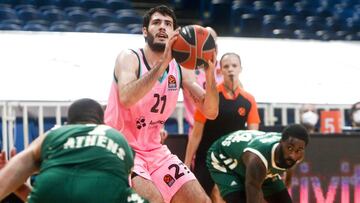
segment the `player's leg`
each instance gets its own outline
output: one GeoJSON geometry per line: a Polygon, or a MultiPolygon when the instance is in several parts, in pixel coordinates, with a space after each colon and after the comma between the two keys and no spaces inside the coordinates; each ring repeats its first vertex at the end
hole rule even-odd
{"type": "Polygon", "coordinates": [[[151,174],[151,178],[154,182],[154,183],[161,193],[166,203],[171,202],[210,202],[210,198],[206,194],[195,177],[195,176],[187,167],[177,156],[170,154],[163,163],[154,170],[151,174]]]}
{"type": "Polygon", "coordinates": [[[211,195],[210,197],[213,203],[225,203],[224,199],[221,197],[219,188],[218,187],[215,183],[214,186],[212,190],[211,195]]]}
{"type": "Polygon", "coordinates": [[[263,184],[262,189],[264,195],[264,199],[269,203],[292,203],[292,200],[283,181],[278,177],[276,180],[265,180],[263,184]]]}
{"type": "Polygon", "coordinates": [[[203,158],[196,157],[195,162],[194,173],[198,181],[209,197],[211,195],[213,187],[214,187],[214,183],[212,179],[209,171],[207,167],[206,166],[206,160],[203,158]]]}
{"type": "Polygon", "coordinates": [[[138,175],[133,175],[132,180],[132,186],[136,193],[140,195],[142,197],[146,199],[151,203],[164,203],[164,200],[160,192],[152,181],[144,178],[138,175]]]}
{"type": "Polygon", "coordinates": [[[188,202],[207,203],[211,203],[211,201],[209,197],[208,197],[198,181],[196,180],[191,180],[182,185],[180,189],[176,192],[171,201],[171,203],[181,203],[188,202]]]}
{"type": "Polygon", "coordinates": [[[246,203],[246,196],[245,191],[233,191],[235,192],[228,193],[228,194],[224,196],[224,199],[226,203],[246,203]]]}
{"type": "Polygon", "coordinates": [[[138,152],[137,151],[134,161],[134,168],[131,177],[131,185],[137,194],[146,199],[151,203],[164,203],[164,199],[158,188],[156,186],[151,176],[147,166],[148,166],[146,160],[146,156],[138,152]]]}
{"type": "Polygon", "coordinates": [[[265,198],[268,203],[292,203],[292,200],[287,190],[288,189],[285,189],[281,191],[266,197],[265,198]]]}

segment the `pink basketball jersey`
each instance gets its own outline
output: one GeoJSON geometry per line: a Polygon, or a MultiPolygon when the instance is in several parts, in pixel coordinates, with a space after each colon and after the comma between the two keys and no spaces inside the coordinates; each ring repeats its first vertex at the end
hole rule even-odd
{"type": "MultiPolygon", "coordinates": [[[[179,66],[173,59],[161,78],[159,78],[150,92],[149,92],[140,100],[134,105],[129,108],[124,107],[119,101],[119,92],[116,80],[112,84],[112,85],[107,107],[105,113],[105,123],[123,133],[130,145],[134,150],[149,151],[161,147],[160,131],[163,127],[166,120],[169,118],[176,106],[179,91],[181,83],[181,71],[179,66]]],[[[141,49],[136,51],[139,61],[139,77],[141,77],[149,71],[150,69],[144,56],[143,50],[141,49]]]]}

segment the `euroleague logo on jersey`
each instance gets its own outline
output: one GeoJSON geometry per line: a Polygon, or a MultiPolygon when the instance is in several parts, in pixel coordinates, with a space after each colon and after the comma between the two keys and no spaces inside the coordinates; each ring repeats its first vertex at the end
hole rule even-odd
{"type": "Polygon", "coordinates": [[[168,90],[173,91],[177,90],[177,84],[176,79],[173,75],[169,75],[168,78],[168,90]]]}
{"type": "Polygon", "coordinates": [[[246,114],[246,109],[244,107],[240,107],[238,110],[239,115],[241,116],[245,116],[246,114]]]}
{"type": "Polygon", "coordinates": [[[166,174],[163,178],[164,182],[170,187],[175,183],[175,179],[169,174],[166,174]]]}

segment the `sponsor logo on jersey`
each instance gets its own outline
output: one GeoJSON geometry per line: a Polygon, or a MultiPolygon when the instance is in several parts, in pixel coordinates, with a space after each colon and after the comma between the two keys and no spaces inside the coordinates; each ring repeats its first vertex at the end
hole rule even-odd
{"type": "Polygon", "coordinates": [[[246,114],[246,109],[244,107],[240,107],[238,110],[239,115],[241,116],[245,116],[246,114]]]}
{"type": "Polygon", "coordinates": [[[136,125],[137,129],[141,129],[141,128],[146,126],[146,122],[144,121],[146,121],[144,117],[142,116],[140,117],[136,120],[136,125]]]}
{"type": "Polygon", "coordinates": [[[166,122],[163,120],[153,121],[151,120],[149,124],[151,125],[155,125],[160,124],[162,125],[166,122]]]}
{"type": "Polygon", "coordinates": [[[175,179],[169,174],[166,174],[163,178],[164,182],[170,187],[175,183],[175,179]]]}
{"type": "Polygon", "coordinates": [[[168,78],[168,90],[173,91],[177,90],[177,86],[176,79],[173,75],[169,75],[168,78]]]}

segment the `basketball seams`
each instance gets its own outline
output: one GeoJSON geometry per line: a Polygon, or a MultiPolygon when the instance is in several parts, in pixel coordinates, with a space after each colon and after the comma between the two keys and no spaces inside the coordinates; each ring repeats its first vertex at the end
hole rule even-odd
{"type": "Polygon", "coordinates": [[[213,53],[215,50],[215,43],[210,39],[211,35],[209,31],[202,27],[198,25],[191,25],[183,27],[180,31],[180,34],[178,38],[175,42],[172,48],[172,53],[174,58],[182,67],[190,69],[195,69],[199,67],[205,67],[208,65],[207,62],[209,59],[213,58],[213,53]],[[205,47],[208,50],[204,50],[205,47]]]}

